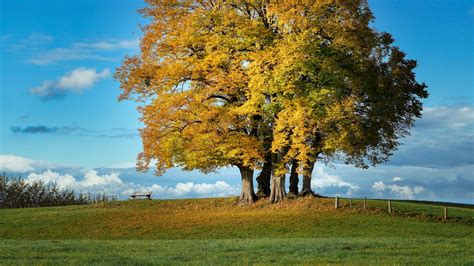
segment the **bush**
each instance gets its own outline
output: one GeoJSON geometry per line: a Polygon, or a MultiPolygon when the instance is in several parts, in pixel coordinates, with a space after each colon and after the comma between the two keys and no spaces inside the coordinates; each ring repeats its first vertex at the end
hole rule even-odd
{"type": "Polygon", "coordinates": [[[23,178],[9,179],[4,176],[0,176],[0,195],[0,200],[1,207],[6,208],[42,207],[49,206],[81,205],[102,202],[113,201],[118,199],[115,195],[110,196],[104,193],[93,194],[89,193],[88,194],[78,193],[71,189],[60,189],[55,183],[47,184],[42,181],[35,181],[32,183],[27,183],[23,178]],[[1,201],[2,196],[3,198],[3,204],[1,201]]]}

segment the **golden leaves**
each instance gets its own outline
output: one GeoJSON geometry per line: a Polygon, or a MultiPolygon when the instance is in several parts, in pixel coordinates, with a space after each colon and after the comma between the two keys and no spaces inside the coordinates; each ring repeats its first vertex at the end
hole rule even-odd
{"type": "Polygon", "coordinates": [[[264,153],[272,152],[280,155],[279,170],[294,159],[299,160],[300,172],[314,162],[320,153],[329,158],[342,153],[362,165],[364,156],[375,162],[383,160],[397,147],[397,133],[402,135],[412,124],[414,115],[420,115],[421,102],[417,99],[427,97],[425,84],[418,84],[412,71],[416,64],[413,60],[405,60],[405,54],[391,45],[392,40],[389,34],[378,33],[368,24],[373,18],[365,0],[347,1],[236,1],[148,0],[149,6],[141,11],[152,20],[144,29],[140,56],[126,58],[116,74],[123,92],[119,99],[134,99],[143,102],[141,119],[145,126],[142,130],[143,152],[139,155],[140,167],[145,168],[155,159],[159,171],[178,165],[207,172],[224,165],[236,164],[254,167],[262,163],[264,153]]]}

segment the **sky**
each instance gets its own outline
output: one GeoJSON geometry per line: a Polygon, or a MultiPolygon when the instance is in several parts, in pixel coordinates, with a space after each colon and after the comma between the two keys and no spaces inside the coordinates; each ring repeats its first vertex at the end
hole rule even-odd
{"type": "MultiPolygon", "coordinates": [[[[136,11],[146,5],[141,0],[76,0],[72,1],[52,0],[1,0],[0,8],[0,170],[11,176],[21,176],[31,181],[39,179],[84,191],[115,193],[124,198],[136,190],[152,190],[157,198],[203,197],[237,195],[240,190],[240,179],[237,169],[227,168],[209,175],[172,169],[159,178],[152,173],[137,173],[133,167],[142,143],[137,131],[141,127],[135,103],[118,101],[119,85],[112,76],[125,55],[139,54],[140,26],[149,23],[136,11]]],[[[329,166],[318,164],[313,175],[312,188],[318,193],[329,196],[343,196],[435,200],[474,203],[474,1],[408,0],[374,0],[368,2],[376,18],[372,25],[378,30],[391,33],[397,45],[411,58],[418,60],[417,79],[427,84],[430,95],[424,102],[423,118],[417,121],[411,136],[402,140],[403,145],[395,153],[390,162],[365,170],[337,163],[329,166]]]]}

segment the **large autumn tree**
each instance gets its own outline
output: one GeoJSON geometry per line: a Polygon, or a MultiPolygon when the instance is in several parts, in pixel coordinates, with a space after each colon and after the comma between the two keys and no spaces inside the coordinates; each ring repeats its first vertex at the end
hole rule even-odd
{"type": "Polygon", "coordinates": [[[152,160],[156,160],[156,167],[159,175],[168,168],[176,166],[208,172],[224,166],[235,166],[239,168],[242,178],[242,187],[241,202],[250,203],[256,199],[253,189],[253,172],[263,159],[263,143],[260,131],[264,122],[262,117],[256,112],[243,106],[249,96],[247,67],[251,53],[271,43],[272,34],[257,21],[253,20],[231,5],[209,1],[149,1],[149,7],[141,11],[153,21],[144,28],[144,36],[141,42],[142,53],[138,56],[126,58],[122,66],[117,70],[116,77],[120,80],[123,91],[120,99],[133,99],[144,102],[140,110],[145,127],[140,131],[143,142],[143,152],[139,154],[138,161],[139,169],[147,169],[152,160]]]}
{"type": "Polygon", "coordinates": [[[139,156],[139,168],[146,169],[154,159],[159,174],[168,168],[176,166],[208,172],[226,166],[237,166],[241,172],[242,182],[241,203],[251,203],[256,198],[253,189],[253,174],[255,169],[263,169],[257,179],[260,196],[270,195],[271,201],[281,201],[285,196],[285,176],[291,167],[290,192],[298,194],[298,174],[303,175],[303,194],[312,194],[310,185],[313,167],[317,160],[329,161],[342,160],[360,167],[365,167],[386,161],[399,144],[398,139],[405,136],[422,110],[421,98],[427,97],[426,86],[417,82],[413,71],[417,62],[405,58],[405,54],[394,45],[390,34],[374,30],[369,23],[374,19],[366,1],[292,1],[148,0],[148,7],[141,11],[152,21],[144,29],[140,55],[126,58],[116,74],[123,91],[120,99],[133,99],[141,103],[143,152],[139,156]]]}

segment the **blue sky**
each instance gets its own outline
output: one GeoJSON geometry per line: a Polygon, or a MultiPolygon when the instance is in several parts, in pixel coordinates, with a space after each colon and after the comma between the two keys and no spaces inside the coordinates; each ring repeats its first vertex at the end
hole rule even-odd
{"type": "MultiPolygon", "coordinates": [[[[238,193],[239,175],[234,169],[224,169],[217,174],[205,176],[195,172],[184,172],[174,169],[164,176],[157,178],[150,174],[137,174],[131,167],[142,145],[136,129],[140,127],[134,103],[118,102],[119,86],[112,76],[124,56],[138,53],[138,43],[141,33],[139,25],[148,23],[136,11],[145,5],[142,1],[122,0],[87,0],[67,1],[5,0],[0,2],[0,159],[1,170],[11,173],[22,173],[24,177],[41,178],[80,187],[86,190],[105,190],[126,195],[130,189],[153,189],[163,197],[217,196],[238,193]]],[[[426,82],[431,96],[425,102],[424,118],[418,122],[411,137],[403,140],[404,144],[389,163],[365,171],[337,164],[332,167],[318,165],[313,186],[316,191],[328,195],[346,195],[448,200],[474,203],[474,162],[473,158],[474,102],[474,1],[443,1],[375,0],[369,2],[376,17],[374,28],[392,33],[398,46],[412,58],[418,60],[419,66],[416,70],[418,80],[426,82]]]]}

